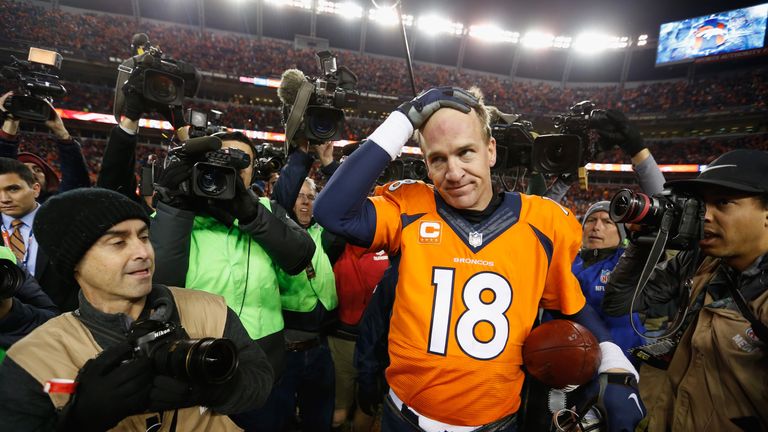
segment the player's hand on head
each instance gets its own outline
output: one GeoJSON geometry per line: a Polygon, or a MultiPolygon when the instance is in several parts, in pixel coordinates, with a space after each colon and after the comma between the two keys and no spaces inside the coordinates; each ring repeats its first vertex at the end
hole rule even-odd
{"type": "Polygon", "coordinates": [[[438,110],[442,108],[450,108],[458,110],[464,113],[469,113],[472,107],[479,107],[479,101],[471,94],[465,90],[457,87],[444,86],[429,89],[421,93],[410,101],[400,105],[397,110],[406,115],[415,129],[419,128],[426,122],[428,118],[438,110]]]}

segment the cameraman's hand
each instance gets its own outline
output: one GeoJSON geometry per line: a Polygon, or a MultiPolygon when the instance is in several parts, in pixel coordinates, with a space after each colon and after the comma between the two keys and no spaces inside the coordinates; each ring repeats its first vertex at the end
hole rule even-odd
{"type": "Polygon", "coordinates": [[[187,125],[187,124],[184,118],[183,108],[181,105],[177,106],[167,105],[161,105],[156,108],[157,113],[161,115],[173,126],[174,130],[176,130],[187,125]]]}
{"type": "Polygon", "coordinates": [[[332,141],[326,141],[328,142],[314,146],[314,149],[323,167],[327,166],[332,163],[334,159],[333,156],[334,146],[332,141]]]}
{"type": "Polygon", "coordinates": [[[5,108],[5,103],[13,96],[13,92],[10,91],[0,96],[0,112],[2,112],[4,119],[2,127],[2,131],[9,135],[15,136],[18,132],[20,120],[14,118],[10,112],[5,108]]]}
{"type": "Polygon", "coordinates": [[[216,200],[209,208],[209,213],[223,224],[229,226],[233,225],[235,218],[243,225],[250,223],[257,217],[261,207],[255,194],[246,189],[244,184],[240,176],[236,176],[236,190],[234,198],[230,200],[216,200]]]}
{"type": "Polygon", "coordinates": [[[88,361],[81,369],[76,380],[77,384],[76,391],[65,410],[64,430],[93,431],[103,431],[112,428],[125,418],[146,411],[153,375],[151,364],[147,358],[142,357],[131,359],[132,348],[126,341],[104,351],[95,358],[88,361]]]}
{"type": "Polygon", "coordinates": [[[51,111],[50,119],[45,122],[45,124],[55,136],[59,140],[66,141],[72,139],[69,133],[65,127],[63,122],[60,116],[53,105],[49,102],[46,101],[51,111]]]}
{"type": "Polygon", "coordinates": [[[149,410],[153,412],[171,410],[200,405],[204,405],[205,394],[205,390],[202,386],[198,384],[180,380],[169,376],[158,375],[154,378],[151,389],[149,393],[149,410]]]}
{"type": "Polygon", "coordinates": [[[633,126],[622,112],[612,109],[604,110],[604,115],[600,116],[593,122],[592,126],[598,134],[600,138],[598,143],[602,149],[607,150],[615,146],[620,147],[628,156],[632,157],[642,150],[646,148],[638,130],[633,126]]]}
{"type": "Polygon", "coordinates": [[[182,183],[187,182],[188,189],[192,173],[192,164],[182,161],[174,161],[164,168],[155,185],[157,193],[158,199],[162,202],[175,208],[192,211],[195,210],[194,200],[189,194],[189,190],[185,191],[181,190],[182,183]]]}
{"type": "Polygon", "coordinates": [[[410,101],[402,104],[396,109],[408,117],[414,129],[419,129],[427,120],[434,113],[441,108],[452,108],[460,111],[464,113],[469,113],[472,107],[476,107],[480,104],[475,97],[461,88],[445,86],[433,88],[423,92],[410,101]]]}
{"type": "Polygon", "coordinates": [[[135,122],[138,122],[144,112],[146,112],[145,101],[143,96],[131,85],[129,80],[122,88],[121,90],[124,94],[125,106],[124,113],[125,117],[135,122]]]}

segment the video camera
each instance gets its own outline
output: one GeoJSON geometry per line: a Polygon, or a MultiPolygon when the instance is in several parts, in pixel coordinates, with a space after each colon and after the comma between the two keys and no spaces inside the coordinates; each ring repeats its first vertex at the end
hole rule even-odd
{"type": "Polygon", "coordinates": [[[53,70],[59,70],[61,66],[62,56],[55,52],[37,48],[31,47],[29,53],[27,62],[12,56],[13,64],[3,67],[1,72],[3,77],[10,80],[15,80],[18,84],[18,89],[13,96],[7,99],[4,104],[4,108],[16,119],[43,122],[51,118],[51,109],[50,104],[54,98],[66,95],[67,91],[59,81],[59,77],[53,74],[53,70]]]}
{"type": "MultiPolygon", "coordinates": [[[[250,155],[240,150],[232,148],[221,148],[222,144],[221,139],[215,136],[204,136],[206,137],[193,138],[181,145],[170,149],[164,166],[167,167],[172,161],[184,161],[194,163],[190,183],[185,181],[180,186],[180,191],[186,195],[203,197],[209,199],[226,200],[234,198],[236,191],[236,184],[240,169],[248,167],[251,162],[250,155]]],[[[158,189],[159,194],[164,192],[158,189]]]]}
{"type": "Polygon", "coordinates": [[[492,134],[497,144],[497,162],[495,168],[498,171],[522,166],[539,173],[557,175],[577,172],[579,167],[583,167],[600,151],[596,140],[591,135],[591,130],[596,123],[605,119],[605,111],[597,109],[592,101],[582,101],[570,107],[567,113],[555,117],[554,123],[559,133],[534,136],[531,123],[524,121],[510,121],[502,118],[492,124],[492,134]]]}
{"type": "Polygon", "coordinates": [[[113,114],[118,121],[125,110],[125,96],[122,90],[125,85],[127,92],[133,92],[142,96],[149,105],[162,106],[181,106],[185,97],[191,97],[196,94],[201,80],[199,72],[191,64],[166,57],[158,47],[152,47],[146,34],[138,34],[133,36],[132,47],[135,55],[122,63],[118,68],[118,75],[117,79],[113,114]]]}
{"type": "Polygon", "coordinates": [[[170,322],[166,322],[150,319],[135,321],[128,332],[128,340],[134,348],[133,358],[145,357],[149,359],[155,372],[159,374],[169,376],[189,382],[195,382],[203,384],[221,384],[230,380],[234,375],[239,365],[239,356],[237,348],[231,340],[224,338],[219,339],[213,338],[189,339],[183,329],[170,322]]]}
{"type": "Polygon", "coordinates": [[[285,159],[283,151],[272,146],[264,144],[255,145],[256,159],[254,166],[254,177],[258,179],[267,180],[273,172],[278,172],[285,164],[285,159]]]}
{"type": "Polygon", "coordinates": [[[207,112],[190,108],[187,111],[186,118],[190,126],[189,131],[189,138],[195,138],[212,135],[221,132],[226,132],[227,128],[221,124],[221,119],[223,112],[213,109],[207,112]]]}
{"type": "Polygon", "coordinates": [[[428,176],[428,170],[423,160],[418,158],[410,157],[403,157],[405,158],[396,159],[390,162],[383,172],[382,172],[377,180],[377,184],[382,185],[397,180],[410,179],[424,181],[429,181],[428,176]]]}
{"type": "Polygon", "coordinates": [[[705,212],[704,204],[701,200],[689,195],[681,194],[676,194],[672,191],[667,190],[659,194],[650,196],[642,193],[635,193],[628,189],[622,189],[614,195],[610,202],[609,213],[611,219],[617,223],[629,223],[641,225],[644,229],[639,232],[628,231],[630,240],[639,244],[653,244],[656,239],[664,218],[669,212],[671,219],[669,223],[669,234],[666,247],[679,250],[689,250],[695,248],[703,235],[703,223],[705,212]]]}
{"type": "Polygon", "coordinates": [[[321,51],[317,54],[321,77],[305,77],[301,71],[294,69],[284,71],[278,95],[283,103],[283,122],[286,126],[286,145],[289,145],[295,136],[304,136],[313,144],[341,139],[345,117],[343,109],[357,107],[358,102],[357,79],[356,75],[344,66],[337,67],[336,57],[329,51],[321,51]]]}

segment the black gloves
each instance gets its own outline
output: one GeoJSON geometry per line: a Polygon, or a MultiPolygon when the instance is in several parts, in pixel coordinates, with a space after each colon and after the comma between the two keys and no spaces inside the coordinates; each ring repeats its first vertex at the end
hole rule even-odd
{"type": "Polygon", "coordinates": [[[85,363],[78,374],[76,391],[64,411],[61,430],[94,431],[102,431],[112,428],[125,418],[146,411],[153,377],[152,366],[147,358],[130,359],[132,347],[125,342],[105,350],[101,354],[85,363]]]}
{"type": "Polygon", "coordinates": [[[383,376],[379,376],[371,382],[365,379],[358,382],[357,401],[358,406],[367,416],[374,416],[376,413],[383,400],[388,388],[386,381],[383,376]]]}
{"type": "Polygon", "coordinates": [[[124,115],[130,120],[137,121],[141,118],[143,113],[155,111],[166,119],[176,129],[186,125],[186,123],[183,112],[183,106],[179,105],[163,105],[147,100],[142,94],[143,80],[139,77],[131,77],[122,88],[125,99],[124,115]]]}
{"type": "Polygon", "coordinates": [[[638,130],[633,126],[622,112],[612,109],[603,111],[603,115],[597,116],[592,122],[592,126],[600,137],[598,143],[602,149],[607,150],[614,146],[618,146],[628,155],[632,157],[642,150],[646,148],[638,130]]]}
{"type": "Polygon", "coordinates": [[[456,109],[464,113],[469,113],[471,108],[479,105],[478,100],[472,95],[463,89],[456,87],[446,87],[433,88],[425,91],[416,96],[413,100],[400,105],[397,110],[406,115],[413,126],[414,129],[418,129],[425,123],[428,118],[438,110],[445,107],[456,109]]]}
{"type": "Polygon", "coordinates": [[[200,405],[204,405],[205,391],[201,385],[180,380],[167,376],[159,375],[154,378],[151,390],[149,393],[149,410],[153,412],[171,410],[200,405]]]}
{"type": "Polygon", "coordinates": [[[166,105],[161,105],[156,107],[156,112],[163,116],[166,120],[172,124],[174,130],[186,125],[187,124],[184,117],[183,107],[180,105],[176,106],[166,105]]]}
{"type": "Polygon", "coordinates": [[[186,162],[177,160],[172,162],[164,168],[157,181],[155,188],[158,194],[158,199],[162,202],[175,208],[192,211],[196,208],[194,198],[190,196],[190,188],[189,183],[192,173],[192,165],[186,162]]]}
{"type": "Polygon", "coordinates": [[[231,227],[236,218],[240,224],[244,225],[254,221],[259,213],[261,205],[258,201],[258,197],[246,188],[241,178],[237,175],[236,180],[236,188],[235,197],[230,200],[217,200],[208,207],[209,213],[223,224],[231,227]]]}
{"type": "Polygon", "coordinates": [[[638,423],[646,416],[646,410],[640,398],[636,380],[632,373],[602,373],[592,381],[580,387],[568,394],[568,406],[580,415],[587,412],[590,407],[595,407],[600,413],[602,420],[606,426],[605,430],[612,432],[633,432],[638,423]]]}

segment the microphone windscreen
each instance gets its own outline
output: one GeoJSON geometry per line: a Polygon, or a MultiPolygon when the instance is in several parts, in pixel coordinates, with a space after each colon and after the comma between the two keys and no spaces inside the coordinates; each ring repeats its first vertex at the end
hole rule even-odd
{"type": "Polygon", "coordinates": [[[278,89],[278,96],[283,104],[288,105],[292,105],[294,104],[299,91],[303,83],[307,81],[307,80],[303,72],[297,69],[288,69],[282,74],[280,87],[278,89]]]}

